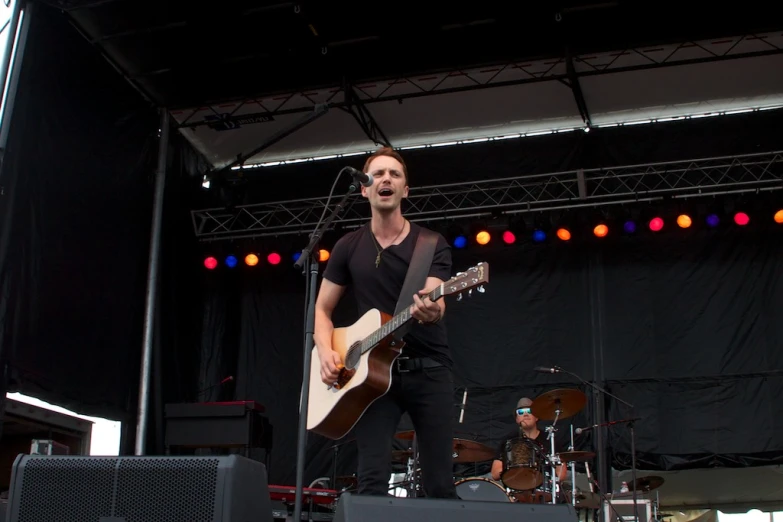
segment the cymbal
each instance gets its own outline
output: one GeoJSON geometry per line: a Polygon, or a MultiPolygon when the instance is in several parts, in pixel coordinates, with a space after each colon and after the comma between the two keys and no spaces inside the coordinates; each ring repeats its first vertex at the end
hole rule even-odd
{"type": "Polygon", "coordinates": [[[595,452],[579,451],[572,451],[568,452],[564,452],[559,454],[560,460],[563,462],[586,462],[593,459],[595,456],[595,452]]]}
{"type": "MultiPolygon", "coordinates": [[[[636,491],[650,491],[656,489],[662,485],[665,481],[662,477],[658,476],[649,476],[645,477],[640,477],[636,479],[636,491]]],[[[633,491],[632,483],[628,486],[630,491],[633,491]]]]}
{"type": "Polygon", "coordinates": [[[481,443],[463,439],[453,439],[453,462],[460,463],[467,463],[478,462],[494,458],[496,452],[491,448],[481,443]]]}
{"type": "Polygon", "coordinates": [[[556,410],[559,410],[558,420],[573,416],[584,408],[587,402],[587,398],[585,394],[578,390],[572,389],[556,389],[545,393],[533,400],[531,409],[534,416],[541,420],[555,420],[556,416],[556,410]]]}

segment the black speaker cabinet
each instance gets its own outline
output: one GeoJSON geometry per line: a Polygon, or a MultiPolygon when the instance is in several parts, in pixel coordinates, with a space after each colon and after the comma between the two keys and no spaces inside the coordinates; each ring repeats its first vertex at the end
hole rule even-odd
{"type": "Polygon", "coordinates": [[[204,522],[273,522],[265,465],[237,455],[208,457],[186,456],[140,456],[114,457],[19,455],[13,465],[6,522],[204,522]]]}
{"type": "Polygon", "coordinates": [[[338,503],[335,515],[334,522],[401,522],[478,522],[577,522],[578,518],[575,509],[569,504],[531,504],[507,502],[440,499],[360,496],[343,493],[338,503]]]}

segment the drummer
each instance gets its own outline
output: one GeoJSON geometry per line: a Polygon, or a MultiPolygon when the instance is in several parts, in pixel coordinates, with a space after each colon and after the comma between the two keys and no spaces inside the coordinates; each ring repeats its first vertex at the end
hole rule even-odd
{"type": "MultiPolygon", "coordinates": [[[[501,441],[498,447],[496,458],[492,463],[491,472],[492,479],[499,481],[503,472],[503,459],[505,451],[505,445],[508,440],[524,437],[531,439],[540,446],[544,454],[549,453],[550,444],[547,433],[543,432],[538,429],[538,418],[533,415],[531,410],[533,401],[527,397],[523,397],[518,401],[515,413],[516,428],[505,437],[501,441]]],[[[564,481],[567,475],[567,467],[562,464],[556,465],[556,471],[559,481],[564,481]]],[[[556,439],[555,444],[555,451],[560,452],[556,439]]]]}

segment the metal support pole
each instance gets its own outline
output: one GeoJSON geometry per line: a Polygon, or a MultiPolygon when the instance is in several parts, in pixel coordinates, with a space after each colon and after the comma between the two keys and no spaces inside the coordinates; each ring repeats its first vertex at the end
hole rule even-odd
{"type": "MultiPolygon", "coordinates": [[[[9,22],[6,28],[8,32],[6,37],[7,43],[0,64],[0,94],[5,102],[5,93],[10,70],[13,65],[12,60],[15,47],[24,48],[23,36],[26,36],[25,31],[18,36],[19,21],[26,3],[25,0],[16,0],[10,18],[9,22]]],[[[17,55],[15,61],[21,62],[21,53],[17,50],[17,55]]],[[[9,89],[8,97],[13,98],[13,89],[9,89]]]]}
{"type": "Polygon", "coordinates": [[[162,217],[169,136],[169,115],[167,109],[161,108],[161,114],[159,146],[154,197],[153,215],[151,230],[144,324],[143,345],[141,364],[135,447],[135,455],[144,455],[146,447],[146,435],[148,427],[150,390],[155,308],[156,303],[162,217]]]}
{"type": "MultiPolygon", "coordinates": [[[[24,0],[17,0],[7,28],[9,34],[5,51],[0,64],[1,85],[0,92],[1,107],[0,116],[0,195],[6,199],[6,205],[0,219],[0,277],[4,272],[8,255],[16,194],[15,179],[19,172],[9,174],[5,172],[5,157],[14,104],[20,76],[23,57],[30,25],[32,5],[25,5],[24,0]]],[[[3,343],[0,340],[0,412],[4,412],[10,371],[8,362],[10,358],[3,343]]],[[[4,427],[2,415],[0,415],[0,438],[4,427]]],[[[0,309],[4,308],[0,297],[0,309]]]]}

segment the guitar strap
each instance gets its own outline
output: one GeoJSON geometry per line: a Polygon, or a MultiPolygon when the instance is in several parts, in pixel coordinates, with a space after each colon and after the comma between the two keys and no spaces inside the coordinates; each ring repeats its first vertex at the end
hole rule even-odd
{"type": "MultiPolygon", "coordinates": [[[[397,304],[394,314],[395,316],[406,308],[413,304],[413,295],[424,287],[432,262],[438,238],[434,232],[423,227],[421,227],[410,263],[397,304]]],[[[399,342],[410,327],[410,322],[396,330],[394,336],[399,342]]]]}

